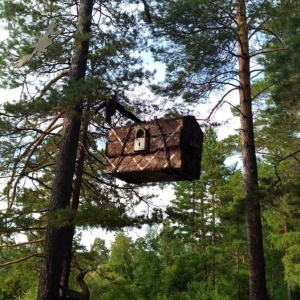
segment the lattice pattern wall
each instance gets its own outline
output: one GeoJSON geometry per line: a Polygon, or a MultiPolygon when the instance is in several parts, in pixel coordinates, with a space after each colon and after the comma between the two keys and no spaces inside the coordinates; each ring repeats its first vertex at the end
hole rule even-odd
{"type": "Polygon", "coordinates": [[[115,128],[110,130],[106,152],[108,159],[107,172],[127,182],[134,183],[166,181],[190,180],[199,178],[200,174],[200,165],[202,154],[202,146],[203,134],[195,118],[191,116],[162,120],[156,120],[149,122],[115,128]],[[140,128],[144,128],[147,133],[147,150],[140,152],[134,151],[134,146],[136,135],[136,131],[140,128]]]}

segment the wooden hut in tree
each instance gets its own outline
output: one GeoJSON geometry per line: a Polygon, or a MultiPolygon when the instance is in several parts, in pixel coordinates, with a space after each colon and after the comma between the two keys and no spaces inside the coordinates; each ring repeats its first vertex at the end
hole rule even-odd
{"type": "Polygon", "coordinates": [[[108,173],[116,177],[129,183],[159,182],[168,181],[175,181],[199,179],[200,175],[200,168],[202,152],[203,133],[194,116],[186,116],[168,119],[155,119],[154,121],[114,128],[110,129],[106,150],[106,154],[108,158],[107,167],[108,173]]]}

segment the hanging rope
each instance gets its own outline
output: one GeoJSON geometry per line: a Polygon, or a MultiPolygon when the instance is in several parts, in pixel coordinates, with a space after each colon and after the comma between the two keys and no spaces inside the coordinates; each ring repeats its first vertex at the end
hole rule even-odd
{"type": "Polygon", "coordinates": [[[161,125],[159,123],[157,118],[155,118],[155,122],[158,128],[159,128],[160,134],[161,140],[162,138],[163,146],[164,150],[168,166],[168,168],[172,169],[172,166],[170,158],[170,154],[167,149],[166,141],[163,133],[163,129],[161,125]]]}
{"type": "Polygon", "coordinates": [[[132,124],[130,124],[130,126],[126,136],[123,143],[121,151],[118,158],[118,161],[113,171],[113,173],[116,173],[125,155],[124,156],[124,151],[126,147],[128,141],[132,130],[132,124]]]}

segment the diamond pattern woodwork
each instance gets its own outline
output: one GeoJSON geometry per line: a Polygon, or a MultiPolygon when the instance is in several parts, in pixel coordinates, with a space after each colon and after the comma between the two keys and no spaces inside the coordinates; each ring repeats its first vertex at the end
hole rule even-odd
{"type": "Polygon", "coordinates": [[[192,115],[184,117],[162,120],[156,120],[149,122],[115,128],[110,129],[106,150],[106,154],[108,158],[107,165],[107,169],[108,173],[118,178],[130,183],[136,183],[166,181],[174,181],[199,179],[200,175],[200,166],[202,154],[202,148],[203,134],[198,123],[192,115]],[[137,152],[134,151],[135,132],[140,128],[146,129],[148,140],[147,151],[137,152]]]}

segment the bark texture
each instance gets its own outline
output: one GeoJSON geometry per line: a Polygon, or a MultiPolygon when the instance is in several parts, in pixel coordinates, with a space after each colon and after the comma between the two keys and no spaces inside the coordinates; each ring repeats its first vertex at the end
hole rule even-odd
{"type": "Polygon", "coordinates": [[[249,278],[250,300],[259,300],[267,299],[267,294],[265,274],[265,268],[261,219],[260,205],[258,193],[258,178],[257,163],[255,149],[253,121],[250,75],[250,64],[249,43],[247,23],[246,12],[246,4],[245,0],[237,0],[237,19],[239,43],[238,47],[239,61],[239,73],[240,87],[239,91],[241,116],[240,115],[241,129],[242,153],[243,163],[244,193],[247,200],[246,211],[246,227],[249,262],[249,278]]]}
{"type": "MultiPolygon", "coordinates": [[[[58,157],[55,178],[53,184],[47,229],[44,248],[44,258],[41,268],[37,300],[52,300],[59,299],[60,282],[62,276],[64,257],[70,230],[67,226],[62,227],[54,226],[55,216],[56,211],[70,206],[70,202],[72,191],[72,185],[76,164],[76,158],[81,124],[83,99],[74,99],[68,108],[65,116],[62,137],[58,157]]],[[[70,68],[70,85],[74,84],[74,82],[84,80],[86,71],[87,61],[87,57],[89,49],[89,39],[85,35],[90,33],[91,27],[91,18],[93,6],[93,0],[81,0],[77,24],[77,38],[74,52],[70,68]]]]}

